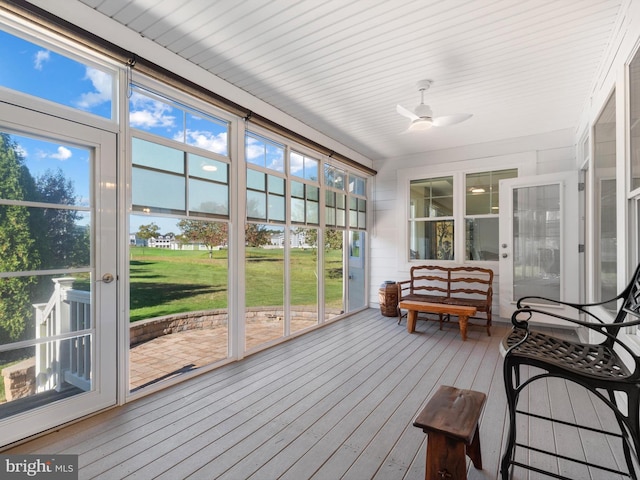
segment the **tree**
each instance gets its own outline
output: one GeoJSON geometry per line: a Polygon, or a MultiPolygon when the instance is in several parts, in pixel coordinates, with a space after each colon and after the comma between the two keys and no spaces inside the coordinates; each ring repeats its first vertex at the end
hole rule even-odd
{"type": "Polygon", "coordinates": [[[177,223],[182,232],[181,238],[189,242],[201,243],[205,245],[209,251],[209,257],[212,258],[212,249],[217,246],[226,245],[228,241],[228,227],[227,223],[221,222],[211,222],[199,220],[194,220],[184,219],[177,223]]]}
{"type": "Polygon", "coordinates": [[[153,222],[147,225],[140,225],[139,229],[136,235],[139,238],[145,241],[145,245],[150,238],[156,238],[159,234],[159,227],[153,222]]]}
{"type": "MultiPolygon", "coordinates": [[[[36,270],[41,263],[32,229],[34,221],[27,207],[16,205],[7,205],[0,208],[0,272],[16,272],[36,270]]],[[[33,315],[31,303],[31,292],[37,280],[34,276],[4,278],[0,283],[0,344],[20,339],[33,315]]],[[[35,184],[27,169],[15,143],[8,134],[0,133],[0,198],[12,200],[34,199],[36,194],[35,184]]]]}
{"type": "Polygon", "coordinates": [[[268,244],[270,239],[270,233],[264,225],[250,224],[245,225],[245,241],[247,246],[252,247],[258,247],[263,246],[268,244]]]}
{"type": "MultiPolygon", "coordinates": [[[[43,265],[49,268],[58,268],[83,265],[88,265],[90,261],[90,245],[86,227],[77,226],[77,222],[82,218],[80,212],[72,209],[46,208],[42,211],[44,235],[37,235],[37,238],[46,238],[46,241],[41,242],[40,249],[43,265]]],[[[67,179],[61,169],[54,170],[48,170],[41,176],[36,179],[36,186],[41,202],[59,205],[76,205],[77,201],[72,181],[67,179]]]]}

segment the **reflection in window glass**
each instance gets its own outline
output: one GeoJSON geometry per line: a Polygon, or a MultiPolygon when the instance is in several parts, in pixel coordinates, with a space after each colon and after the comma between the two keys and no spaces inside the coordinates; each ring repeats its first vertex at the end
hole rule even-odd
{"type": "Polygon", "coordinates": [[[132,203],[133,209],[146,212],[168,212],[184,213],[186,209],[186,201],[185,197],[186,185],[185,177],[176,175],[133,167],[132,172],[132,203]]]}
{"type": "Polygon", "coordinates": [[[247,169],[247,217],[252,219],[285,222],[285,194],[284,179],[248,168],[247,169]]]}
{"type": "Polygon", "coordinates": [[[115,73],[99,67],[77,61],[56,52],[51,48],[35,44],[0,30],[0,85],[15,90],[108,119],[113,119],[113,109],[115,94],[115,73]]]}
{"type": "Polygon", "coordinates": [[[284,172],[284,146],[268,140],[258,135],[248,132],[245,137],[245,155],[247,163],[253,164],[262,167],[279,172],[284,172]]]}
{"type": "Polygon", "coordinates": [[[326,186],[336,189],[345,191],[346,186],[346,172],[326,163],[325,165],[325,182],[326,186]]]}
{"type": "Polygon", "coordinates": [[[362,196],[366,195],[366,180],[360,177],[350,173],[349,178],[349,192],[362,196]]]}
{"type": "Polygon", "coordinates": [[[132,153],[133,163],[140,166],[145,166],[156,169],[182,174],[185,172],[184,161],[184,152],[179,150],[155,143],[136,138],[132,138],[132,153]]]}
{"type": "Polygon", "coordinates": [[[228,189],[227,185],[193,179],[189,179],[189,208],[191,213],[196,212],[228,216],[229,212],[228,189]]]}
{"type": "Polygon", "coordinates": [[[309,180],[318,181],[318,177],[319,161],[293,151],[290,154],[290,173],[295,176],[309,180]]]}
{"type": "Polygon", "coordinates": [[[140,129],[171,140],[206,150],[224,156],[228,156],[228,134],[229,126],[228,122],[200,112],[196,113],[168,99],[133,85],[129,104],[130,110],[129,123],[132,128],[140,129]]]}
{"type": "Polygon", "coordinates": [[[454,260],[454,220],[445,220],[443,221],[410,221],[410,259],[445,260],[454,260]]]}
{"type": "Polygon", "coordinates": [[[465,259],[476,261],[498,261],[499,233],[499,217],[466,218],[465,223],[466,253],[465,259]]]}

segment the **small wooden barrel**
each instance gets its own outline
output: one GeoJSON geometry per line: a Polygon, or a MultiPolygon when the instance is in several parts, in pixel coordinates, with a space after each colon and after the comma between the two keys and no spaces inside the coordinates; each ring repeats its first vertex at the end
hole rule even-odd
{"type": "Polygon", "coordinates": [[[379,287],[379,302],[382,315],[390,317],[397,317],[398,313],[397,309],[398,303],[398,291],[396,282],[392,281],[386,281],[379,287]]]}

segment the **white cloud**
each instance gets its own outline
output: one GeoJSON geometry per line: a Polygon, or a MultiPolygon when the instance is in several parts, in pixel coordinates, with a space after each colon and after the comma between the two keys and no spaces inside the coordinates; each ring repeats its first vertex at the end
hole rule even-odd
{"type": "Polygon", "coordinates": [[[138,128],[147,129],[158,127],[173,127],[175,123],[175,117],[168,114],[172,109],[169,105],[134,92],[132,93],[131,102],[130,122],[131,126],[138,128]]]}
{"type": "MultiPolygon", "coordinates": [[[[227,132],[218,134],[220,135],[215,135],[210,132],[204,131],[198,131],[186,130],[186,142],[187,144],[196,146],[203,149],[224,155],[227,155],[227,132]]],[[[183,135],[179,134],[176,140],[181,141],[183,135]]]]}
{"type": "Polygon", "coordinates": [[[78,107],[85,110],[88,110],[93,107],[99,105],[112,99],[112,83],[113,79],[110,74],[87,66],[85,74],[85,78],[91,81],[94,91],[81,94],[79,99],[75,102],[78,107]]]}
{"type": "Polygon", "coordinates": [[[40,50],[35,54],[34,59],[34,68],[37,70],[42,70],[43,66],[45,62],[49,61],[50,57],[50,52],[47,50],[40,50]]]}
{"type": "Polygon", "coordinates": [[[63,146],[59,146],[57,150],[57,153],[51,154],[48,155],[49,158],[57,159],[63,161],[68,159],[72,157],[72,152],[67,148],[63,146]]]}
{"type": "Polygon", "coordinates": [[[28,152],[24,147],[20,145],[16,145],[15,150],[17,154],[23,158],[27,158],[28,156],[28,152]]]}
{"type": "Polygon", "coordinates": [[[265,153],[264,148],[264,144],[260,143],[256,140],[250,137],[249,136],[246,143],[245,154],[248,160],[255,160],[256,158],[263,157],[265,153]]]}

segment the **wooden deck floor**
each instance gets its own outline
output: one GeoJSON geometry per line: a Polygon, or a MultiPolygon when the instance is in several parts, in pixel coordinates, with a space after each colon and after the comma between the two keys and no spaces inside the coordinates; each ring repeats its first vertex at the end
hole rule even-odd
{"type": "MultiPolygon", "coordinates": [[[[469,465],[469,479],[497,479],[505,428],[506,404],[502,381],[502,363],[497,344],[508,329],[506,324],[494,326],[491,338],[482,327],[470,328],[468,341],[462,342],[455,323],[439,331],[437,323],[419,321],[416,334],[407,334],[405,322],[398,326],[395,319],[382,316],[373,308],[162,391],[82,421],[2,453],[62,453],[79,455],[79,479],[255,479],[259,480],[282,479],[423,479],[426,443],[423,432],[411,424],[437,386],[444,384],[486,392],[488,399],[480,423],[483,468],[482,472],[469,465]]],[[[577,454],[597,464],[615,465],[621,458],[618,445],[581,430],[546,425],[525,418],[519,430],[533,444],[577,454]]],[[[558,381],[540,382],[522,401],[537,412],[552,410],[568,418],[574,417],[590,425],[611,423],[611,417],[579,388],[558,381]]],[[[579,479],[611,479],[616,477],[533,455],[519,458],[579,479]]],[[[521,471],[515,473],[514,478],[545,478],[521,471]]]]}

